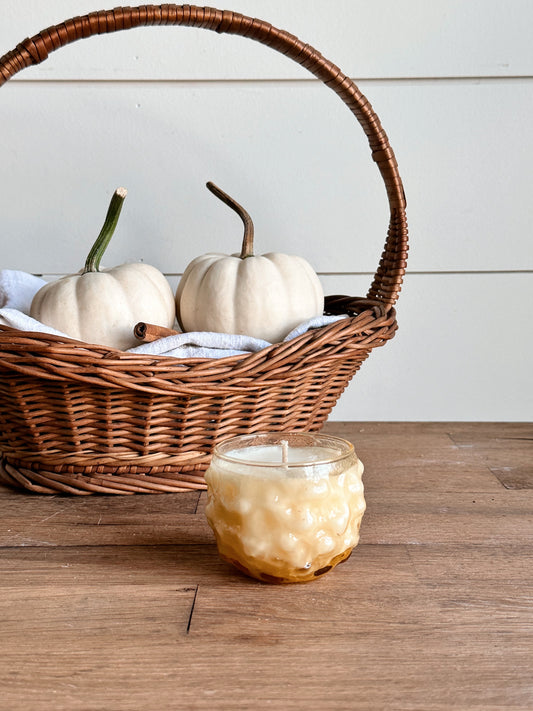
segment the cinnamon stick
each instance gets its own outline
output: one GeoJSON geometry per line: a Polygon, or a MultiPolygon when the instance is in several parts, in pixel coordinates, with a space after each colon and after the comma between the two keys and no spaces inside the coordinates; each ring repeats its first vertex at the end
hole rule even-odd
{"type": "Polygon", "coordinates": [[[137,339],[145,343],[149,343],[164,337],[177,334],[180,332],[163,326],[142,322],[138,322],[134,328],[134,334],[137,339]]]}

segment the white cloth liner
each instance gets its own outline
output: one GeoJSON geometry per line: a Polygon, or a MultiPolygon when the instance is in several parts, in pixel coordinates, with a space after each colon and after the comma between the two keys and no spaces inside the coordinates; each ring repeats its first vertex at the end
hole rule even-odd
{"type": "MultiPolygon", "coordinates": [[[[162,338],[155,341],[130,348],[127,352],[143,354],[172,356],[178,358],[218,358],[256,352],[272,344],[267,341],[243,335],[208,332],[187,332],[162,338]]],[[[30,317],[29,313],[33,296],[47,281],[22,271],[8,270],[0,270],[0,324],[7,325],[23,331],[36,332],[68,337],[68,336],[30,317]]],[[[315,317],[299,325],[286,336],[284,342],[291,340],[313,328],[318,328],[348,317],[346,315],[315,317]]]]}

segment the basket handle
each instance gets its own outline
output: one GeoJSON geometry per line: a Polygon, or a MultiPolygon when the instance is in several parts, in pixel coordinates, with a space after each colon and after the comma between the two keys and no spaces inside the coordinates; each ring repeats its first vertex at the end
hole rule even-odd
{"type": "Polygon", "coordinates": [[[24,40],[0,59],[0,86],[24,68],[44,61],[50,52],[79,39],[95,35],[149,25],[177,25],[199,27],[222,33],[235,34],[258,41],[285,55],[304,67],[338,95],[356,117],[367,136],[372,154],[384,181],[390,208],[390,222],[384,250],[367,297],[391,307],[397,301],[406,267],[408,244],[405,196],[395,156],[379,120],[368,101],[351,80],[335,65],[323,57],[317,50],[285,31],[277,29],[267,22],[230,11],[187,5],[164,4],[133,7],[119,7],[112,10],[104,10],[73,18],[44,30],[32,37],[24,40]]]}

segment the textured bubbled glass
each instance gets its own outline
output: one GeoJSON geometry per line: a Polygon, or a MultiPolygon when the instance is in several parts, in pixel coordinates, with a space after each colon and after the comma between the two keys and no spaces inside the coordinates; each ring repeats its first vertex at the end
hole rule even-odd
{"type": "Polygon", "coordinates": [[[277,583],[302,582],[314,580],[348,558],[359,539],[359,530],[365,507],[362,479],[363,466],[349,441],[327,435],[306,433],[244,435],[226,440],[215,447],[210,465],[205,475],[208,494],[206,517],[215,535],[220,556],[246,574],[264,582],[277,583]]]}

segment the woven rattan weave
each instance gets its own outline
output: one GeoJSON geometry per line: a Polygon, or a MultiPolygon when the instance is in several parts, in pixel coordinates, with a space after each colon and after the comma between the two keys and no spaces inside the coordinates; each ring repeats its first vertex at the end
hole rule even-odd
{"type": "Polygon", "coordinates": [[[390,209],[390,223],[381,260],[366,297],[326,296],[326,313],[348,313],[349,317],[285,343],[272,345],[258,353],[217,359],[187,359],[134,355],[108,348],[0,326],[0,480],[39,493],[107,493],[122,494],[184,491],[205,488],[204,475],[214,443],[230,436],[260,431],[315,431],[321,427],[339,397],[370,351],[393,337],[397,327],[395,308],[407,260],[407,229],[404,194],[394,154],[376,113],[351,80],[310,45],[264,21],[217,9],[167,4],[118,8],[73,18],[25,40],[0,59],[0,86],[25,67],[44,61],[50,52],[81,38],[147,25],[183,25],[240,35],[260,42],[296,61],[336,92],[358,120],[368,138],[372,156],[384,180],[390,209]]]}

